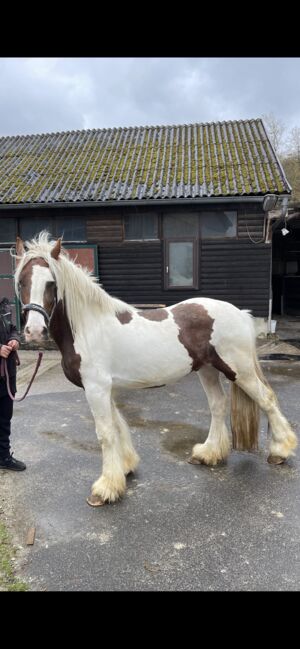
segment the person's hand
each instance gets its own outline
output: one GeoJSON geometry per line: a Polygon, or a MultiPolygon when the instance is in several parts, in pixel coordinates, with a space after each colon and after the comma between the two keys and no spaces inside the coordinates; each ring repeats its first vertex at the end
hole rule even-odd
{"type": "Polygon", "coordinates": [[[8,345],[12,351],[17,351],[19,348],[19,342],[17,340],[13,339],[7,343],[7,347],[8,345]]]}
{"type": "Polygon", "coordinates": [[[12,348],[8,345],[2,345],[0,349],[0,356],[4,358],[8,358],[12,350],[12,348]]]}

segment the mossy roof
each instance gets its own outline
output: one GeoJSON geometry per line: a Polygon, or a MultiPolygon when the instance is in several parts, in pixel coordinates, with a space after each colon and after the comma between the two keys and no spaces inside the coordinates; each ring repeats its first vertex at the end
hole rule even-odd
{"type": "Polygon", "coordinates": [[[283,194],[290,193],[291,189],[269,140],[262,119],[245,120],[185,125],[98,129],[42,134],[0,137],[0,203],[5,204],[100,202],[129,200],[199,198],[203,197],[256,196],[268,193],[283,194]]]}

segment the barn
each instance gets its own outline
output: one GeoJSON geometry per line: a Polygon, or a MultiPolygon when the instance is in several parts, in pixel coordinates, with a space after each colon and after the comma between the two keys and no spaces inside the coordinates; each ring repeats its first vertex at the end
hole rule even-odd
{"type": "Polygon", "coordinates": [[[168,305],[198,295],[229,301],[241,308],[250,308],[255,316],[270,319],[272,288],[272,224],[286,212],[291,189],[261,119],[244,120],[186,125],[96,129],[0,138],[0,294],[9,296],[15,304],[17,322],[20,326],[19,305],[14,296],[12,279],[13,267],[9,251],[17,235],[26,241],[45,228],[55,237],[62,236],[64,243],[82,264],[89,266],[99,277],[101,284],[110,294],[138,306],[168,305]]]}

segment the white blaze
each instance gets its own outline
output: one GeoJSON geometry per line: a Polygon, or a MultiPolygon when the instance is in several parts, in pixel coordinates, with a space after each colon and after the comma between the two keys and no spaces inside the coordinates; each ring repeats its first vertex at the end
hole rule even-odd
{"type": "MultiPolygon", "coordinates": [[[[35,265],[32,272],[31,285],[30,302],[44,307],[44,295],[46,283],[54,280],[49,269],[43,266],[35,265]]],[[[34,340],[38,341],[42,338],[42,333],[46,325],[43,315],[35,311],[29,311],[29,313],[25,328],[25,337],[27,342],[34,340]]]]}

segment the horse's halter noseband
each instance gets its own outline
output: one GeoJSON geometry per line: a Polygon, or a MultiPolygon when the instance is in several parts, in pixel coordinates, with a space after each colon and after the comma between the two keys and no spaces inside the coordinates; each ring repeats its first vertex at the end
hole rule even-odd
{"type": "MultiPolygon", "coordinates": [[[[57,304],[57,292],[56,283],[55,285],[55,290],[54,299],[50,315],[47,312],[41,305],[34,303],[29,303],[25,305],[22,302],[20,297],[20,302],[21,304],[23,314],[27,311],[35,311],[41,314],[44,318],[47,328],[49,328],[50,322],[55,308],[57,304]]],[[[18,286],[19,297],[21,295],[20,286],[18,286]]]]}

